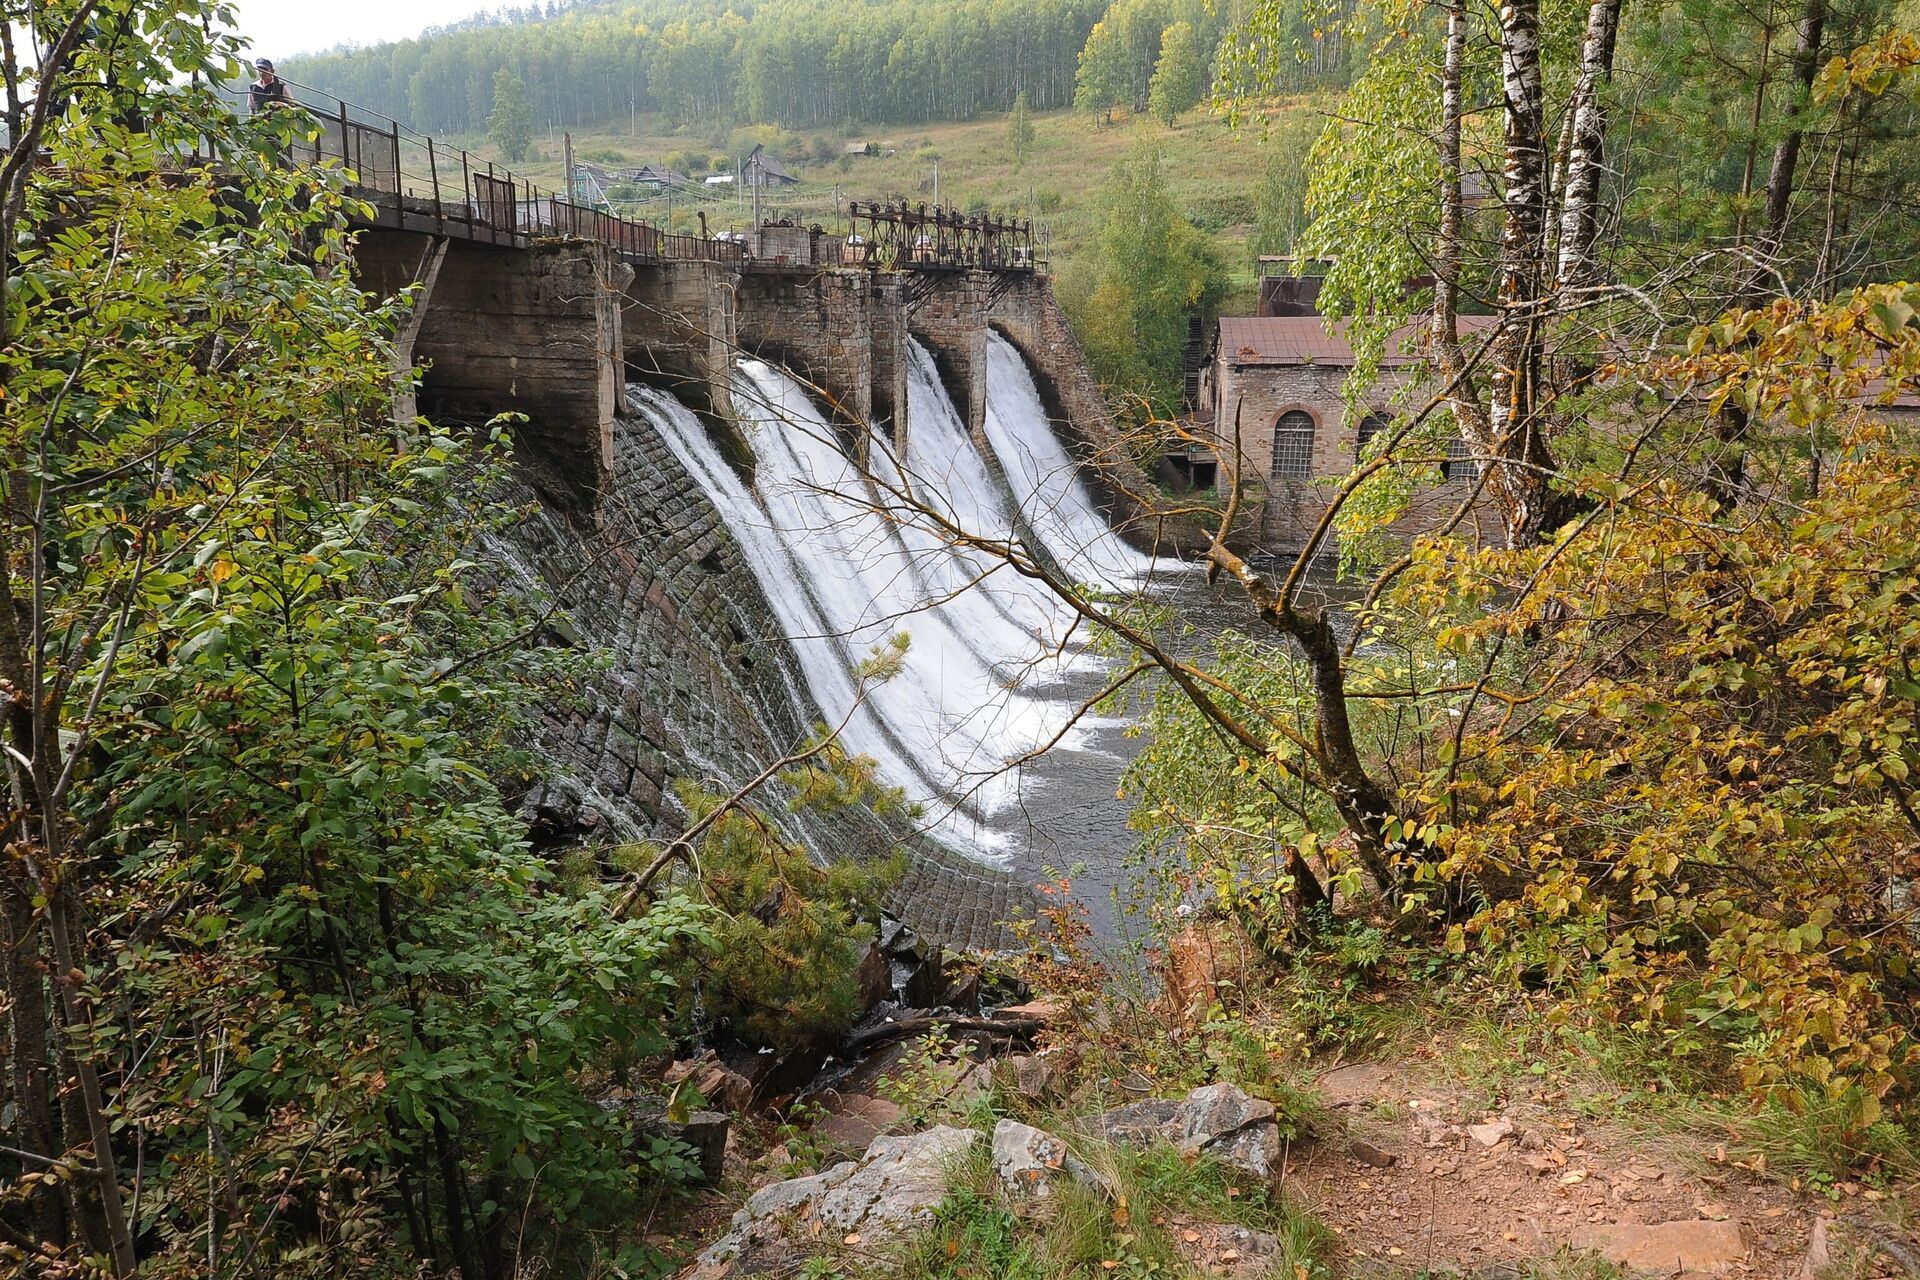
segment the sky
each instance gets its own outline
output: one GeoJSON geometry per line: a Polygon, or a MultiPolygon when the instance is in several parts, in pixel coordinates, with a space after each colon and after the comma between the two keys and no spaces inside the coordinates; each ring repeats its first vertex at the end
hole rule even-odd
{"type": "Polygon", "coordinates": [[[342,43],[368,45],[415,36],[423,29],[499,7],[499,0],[354,0],[233,0],[238,32],[252,41],[251,55],[278,59],[331,48],[342,43]]]}

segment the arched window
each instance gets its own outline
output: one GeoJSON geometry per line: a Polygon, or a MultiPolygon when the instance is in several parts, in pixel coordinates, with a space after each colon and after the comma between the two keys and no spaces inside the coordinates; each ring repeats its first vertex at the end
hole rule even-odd
{"type": "Polygon", "coordinates": [[[1358,430],[1356,444],[1356,460],[1363,459],[1372,440],[1387,428],[1389,421],[1388,415],[1377,413],[1370,413],[1361,420],[1358,430]]]}
{"type": "Polygon", "coordinates": [[[1309,413],[1299,410],[1291,410],[1281,415],[1274,429],[1272,473],[1273,478],[1306,481],[1312,478],[1312,457],[1315,429],[1314,419],[1309,413]]]}
{"type": "Polygon", "coordinates": [[[1463,437],[1457,436],[1448,442],[1446,460],[1441,463],[1440,470],[1443,481],[1450,484],[1464,484],[1473,480],[1478,474],[1478,468],[1473,456],[1471,447],[1463,437]]]}

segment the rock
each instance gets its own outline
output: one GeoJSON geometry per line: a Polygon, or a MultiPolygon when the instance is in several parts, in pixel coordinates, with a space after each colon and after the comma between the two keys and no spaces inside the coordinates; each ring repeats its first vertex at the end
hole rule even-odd
{"type": "Polygon", "coordinates": [[[666,1129],[667,1136],[675,1138],[692,1148],[695,1162],[701,1171],[701,1185],[713,1185],[719,1182],[724,1173],[725,1157],[731,1122],[729,1115],[719,1112],[701,1111],[692,1113],[685,1122],[677,1125],[669,1123],[666,1129]]]}
{"type": "Polygon", "coordinates": [[[1177,1144],[1183,1152],[1190,1151],[1212,1155],[1261,1179],[1271,1178],[1277,1170],[1281,1147],[1273,1103],[1252,1097],[1232,1084],[1220,1083],[1193,1090],[1182,1105],[1182,1134],[1177,1144]]]}
{"type": "Polygon", "coordinates": [[[1043,997],[1015,1005],[1007,1006],[993,1011],[992,1016],[999,1018],[1025,1019],[1039,1022],[1043,1027],[1060,1022],[1067,1012],[1064,1002],[1043,997]]]}
{"type": "Polygon", "coordinates": [[[977,1015],[980,1007],[981,971],[976,966],[964,970],[954,978],[944,996],[942,1003],[946,1007],[977,1015]]]}
{"type": "Polygon", "coordinates": [[[946,1193],[948,1167],[982,1138],[977,1131],[938,1126],[920,1134],[876,1137],[860,1161],[845,1161],[817,1175],[775,1183],[757,1190],[734,1216],[728,1233],[699,1254],[687,1280],[718,1280],[722,1277],[790,1270],[795,1259],[817,1253],[821,1246],[857,1233],[864,1244],[880,1243],[927,1222],[946,1193]]]}
{"type": "Polygon", "coordinates": [[[992,1084],[992,1069],[990,1064],[985,1062],[975,1062],[965,1068],[945,1095],[946,1102],[953,1105],[964,1106],[989,1092],[992,1084]]]}
{"type": "Polygon", "coordinates": [[[1105,1186],[1104,1181],[1090,1168],[1072,1154],[1061,1139],[1040,1129],[1010,1119],[1002,1119],[997,1124],[992,1137],[992,1157],[995,1174],[1004,1185],[1017,1193],[1043,1199],[1050,1195],[1055,1176],[1062,1174],[1085,1186],[1105,1186]]]}
{"type": "Polygon", "coordinates": [[[1047,1097],[1053,1078],[1052,1064],[1046,1057],[1035,1055],[1013,1055],[1001,1060],[997,1065],[997,1075],[1013,1092],[1030,1099],[1038,1100],[1047,1097]]]}
{"type": "Polygon", "coordinates": [[[821,1195],[812,1208],[812,1218],[830,1227],[847,1231],[857,1230],[870,1241],[909,1225],[930,1221],[933,1210],[945,1196],[948,1166],[966,1154],[982,1137],[977,1131],[940,1125],[919,1134],[879,1137],[871,1144],[857,1170],[821,1195]]]}
{"type": "Polygon", "coordinates": [[[1817,1217],[1814,1222],[1806,1255],[1799,1273],[1799,1280],[1819,1280],[1832,1264],[1833,1257],[1830,1239],[1830,1220],[1824,1217],[1817,1217]]]}
{"type": "Polygon", "coordinates": [[[1185,1153],[1210,1155],[1263,1180],[1274,1176],[1281,1147],[1273,1104],[1250,1096],[1233,1085],[1222,1083],[1194,1089],[1184,1100],[1150,1099],[1113,1109],[1097,1119],[1098,1131],[1110,1141],[1139,1146],[1164,1139],[1185,1153]]]}
{"type": "Polygon", "coordinates": [[[1155,1098],[1127,1104],[1104,1113],[1097,1121],[1099,1134],[1110,1142],[1136,1146],[1145,1146],[1160,1138],[1170,1138],[1168,1130],[1174,1123],[1182,1104],[1176,1099],[1155,1098]]]}
{"type": "Polygon", "coordinates": [[[1467,1126],[1465,1131],[1476,1142],[1483,1147],[1491,1149],[1515,1133],[1515,1127],[1509,1119],[1502,1117],[1490,1122],[1467,1126]]]}
{"type": "Polygon", "coordinates": [[[1679,1272],[1718,1275],[1732,1270],[1752,1253],[1751,1233],[1737,1220],[1675,1220],[1651,1225],[1626,1223],[1601,1225],[1574,1233],[1569,1242],[1577,1248],[1595,1250],[1620,1267],[1669,1275],[1679,1272]]]}
{"type": "Polygon", "coordinates": [[[898,1122],[902,1108],[890,1101],[861,1094],[850,1094],[839,1099],[827,1115],[815,1124],[811,1131],[814,1137],[834,1148],[863,1151],[879,1136],[898,1122]]]}
{"type": "Polygon", "coordinates": [[[729,1068],[709,1053],[706,1057],[675,1062],[662,1077],[664,1085],[672,1086],[687,1082],[707,1101],[729,1111],[744,1111],[751,1105],[754,1085],[744,1075],[729,1068]]]}
{"type": "Polygon", "coordinates": [[[884,949],[877,942],[870,945],[856,972],[856,981],[860,994],[860,1005],[863,1010],[869,1010],[889,999],[893,995],[891,963],[884,949]]]}
{"type": "Polygon", "coordinates": [[[1371,1167],[1384,1169],[1394,1166],[1398,1160],[1397,1156],[1363,1139],[1354,1138],[1349,1140],[1349,1154],[1356,1160],[1371,1167]]]}

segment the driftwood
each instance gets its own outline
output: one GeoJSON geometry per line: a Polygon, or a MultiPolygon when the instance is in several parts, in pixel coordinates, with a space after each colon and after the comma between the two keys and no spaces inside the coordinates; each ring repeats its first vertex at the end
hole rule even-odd
{"type": "Polygon", "coordinates": [[[1042,1029],[1045,1023],[1039,1018],[1020,1016],[1000,1018],[940,1015],[915,1010],[914,1016],[896,1018],[850,1037],[841,1051],[842,1055],[850,1055],[880,1044],[929,1032],[936,1028],[957,1032],[983,1032],[1006,1036],[1018,1035],[1030,1037],[1042,1029]]]}

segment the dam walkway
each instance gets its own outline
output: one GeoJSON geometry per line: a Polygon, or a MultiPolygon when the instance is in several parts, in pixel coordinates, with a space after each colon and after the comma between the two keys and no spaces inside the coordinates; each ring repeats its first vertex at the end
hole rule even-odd
{"type": "Polygon", "coordinates": [[[316,126],[310,138],[295,142],[291,158],[302,164],[336,164],[349,173],[349,190],[373,210],[359,225],[511,248],[526,248],[541,240],[561,238],[601,241],[631,265],[709,261],[733,267],[857,266],[913,272],[981,271],[1029,275],[1038,270],[1032,221],[897,203],[852,203],[845,234],[776,220],[747,233],[683,234],[545,189],[527,177],[311,87],[288,81],[294,104],[316,126]]]}

